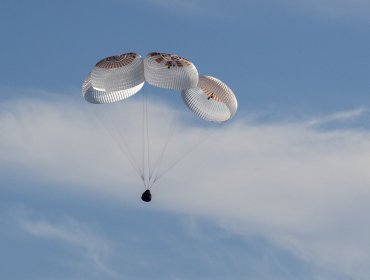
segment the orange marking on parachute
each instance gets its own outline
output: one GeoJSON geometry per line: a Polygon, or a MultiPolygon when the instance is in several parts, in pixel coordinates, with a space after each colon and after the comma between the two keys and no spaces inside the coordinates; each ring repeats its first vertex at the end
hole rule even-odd
{"type": "Polygon", "coordinates": [[[212,99],[218,102],[222,102],[222,101],[215,93],[210,91],[207,89],[201,87],[201,88],[206,95],[207,95],[208,99],[212,99]]]}

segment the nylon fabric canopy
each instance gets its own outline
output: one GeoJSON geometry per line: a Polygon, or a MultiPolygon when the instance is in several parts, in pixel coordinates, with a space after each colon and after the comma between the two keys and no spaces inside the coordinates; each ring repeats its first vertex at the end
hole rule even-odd
{"type": "Polygon", "coordinates": [[[182,97],[185,103],[192,112],[201,118],[207,121],[222,122],[229,120],[235,115],[237,108],[237,101],[235,96],[231,89],[224,83],[216,78],[209,76],[200,76],[197,87],[182,91],[182,97]]]}
{"type": "Polygon", "coordinates": [[[197,86],[198,80],[198,72],[196,68],[193,63],[188,60],[177,55],[164,53],[153,52],[148,54],[144,61],[144,66],[145,78],[148,83],[154,86],[162,88],[177,90],[183,90],[197,86]]]}
{"type": "Polygon", "coordinates": [[[145,81],[144,74],[143,59],[139,54],[133,53],[128,53],[105,58],[98,62],[85,80],[83,86],[83,95],[88,102],[99,104],[110,103],[116,102],[127,98],[137,93],[143,86],[145,81]]]}

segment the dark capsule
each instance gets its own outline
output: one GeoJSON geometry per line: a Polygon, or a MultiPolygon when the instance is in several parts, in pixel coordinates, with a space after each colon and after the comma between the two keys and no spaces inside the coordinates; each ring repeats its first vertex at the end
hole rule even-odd
{"type": "Polygon", "coordinates": [[[150,202],[152,197],[152,196],[149,189],[148,189],[142,194],[141,199],[146,202],[150,202]]]}

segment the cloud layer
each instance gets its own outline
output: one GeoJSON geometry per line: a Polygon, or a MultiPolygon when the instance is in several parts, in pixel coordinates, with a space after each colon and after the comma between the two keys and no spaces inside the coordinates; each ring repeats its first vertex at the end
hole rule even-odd
{"type": "MultiPolygon", "coordinates": [[[[370,175],[368,171],[370,152],[370,132],[357,129],[344,129],[326,130],[319,127],[321,123],[348,120],[366,113],[365,108],[347,112],[339,112],[331,116],[293,122],[261,123],[236,119],[232,124],[214,132],[187,159],[182,161],[153,188],[153,207],[195,215],[208,218],[232,232],[248,236],[262,236],[271,242],[293,253],[300,259],[316,266],[318,271],[323,268],[356,279],[369,279],[370,271],[367,265],[370,261],[370,224],[366,216],[370,209],[370,175]]],[[[140,180],[126,159],[124,160],[114,140],[93,120],[96,110],[70,99],[59,98],[52,101],[20,100],[1,103],[0,126],[0,163],[6,170],[16,169],[34,180],[58,183],[63,183],[69,191],[104,193],[113,198],[131,202],[139,192],[140,180]]],[[[199,142],[207,132],[201,127],[186,123],[179,123],[174,134],[174,151],[169,148],[168,157],[174,156],[176,148],[184,150],[193,147],[186,142],[199,142]]],[[[30,233],[46,232],[64,240],[77,240],[75,233],[72,238],[57,226],[39,222],[25,225],[30,233]]],[[[154,133],[165,125],[161,112],[168,109],[157,104],[153,106],[151,133],[154,147],[164,133],[154,133]]],[[[137,131],[127,123],[125,133],[139,144],[137,131]]],[[[119,118],[136,113],[126,109],[124,114],[113,110],[109,118],[119,118]]]]}

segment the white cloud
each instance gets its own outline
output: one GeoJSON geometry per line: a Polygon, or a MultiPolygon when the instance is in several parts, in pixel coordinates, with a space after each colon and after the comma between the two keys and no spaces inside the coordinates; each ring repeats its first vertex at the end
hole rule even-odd
{"type": "MultiPolygon", "coordinates": [[[[370,174],[368,170],[370,163],[370,132],[346,128],[334,130],[317,129],[315,125],[333,121],[347,120],[357,116],[363,116],[365,109],[352,110],[321,118],[314,118],[315,126],[309,125],[310,121],[261,124],[251,122],[235,121],[230,125],[216,132],[185,161],[180,162],[153,190],[152,206],[207,217],[228,229],[242,234],[263,236],[272,242],[294,253],[298,257],[315,265],[319,268],[323,267],[357,279],[369,279],[370,271],[367,265],[370,261],[370,224],[366,215],[370,210],[370,174]]],[[[132,201],[138,193],[139,181],[129,165],[117,152],[117,148],[97,125],[91,122],[92,106],[79,104],[72,100],[62,99],[55,103],[26,100],[2,104],[0,118],[0,146],[5,148],[0,151],[0,164],[12,166],[39,179],[54,182],[68,182],[70,192],[75,189],[100,192],[125,201],[132,201]]],[[[24,227],[31,233],[49,235],[73,243],[81,242],[80,232],[68,232],[58,225],[38,221],[24,227]]],[[[177,148],[184,147],[187,140],[202,132],[180,124],[181,134],[175,134],[177,148]]],[[[152,129],[156,121],[161,127],[165,118],[161,114],[162,107],[154,107],[157,113],[152,115],[152,129]]],[[[130,136],[133,128],[128,126],[125,133],[130,136]]],[[[120,119],[128,116],[119,111],[120,119]]],[[[89,245],[80,245],[88,250],[89,245]]],[[[162,135],[152,135],[156,138],[162,135]]]]}
{"type": "Polygon", "coordinates": [[[370,271],[366,265],[370,260],[369,250],[370,246],[370,224],[367,217],[369,211],[370,191],[370,175],[368,171],[370,164],[370,136],[368,132],[352,130],[322,131],[307,127],[303,124],[296,124],[245,125],[237,124],[221,137],[221,143],[209,146],[203,156],[199,155],[198,164],[193,165],[193,170],[183,176],[193,178],[184,184],[179,183],[175,192],[171,188],[162,203],[170,204],[169,208],[178,208],[182,206],[185,212],[191,211],[218,220],[223,225],[243,233],[262,235],[290,250],[303,259],[320,266],[344,273],[356,279],[368,279],[370,271]],[[202,158],[207,160],[201,164],[202,158]],[[220,163],[211,163],[216,162],[219,157],[220,163]],[[199,170],[194,176],[194,170],[199,170]]]}
{"type": "Polygon", "coordinates": [[[31,212],[22,210],[23,211],[17,211],[16,217],[21,228],[27,233],[37,237],[49,239],[64,243],[79,250],[82,250],[83,254],[93,263],[93,267],[97,269],[110,279],[118,279],[118,274],[106,265],[111,249],[108,241],[100,237],[95,233],[93,228],[84,223],[68,217],[59,222],[52,222],[42,219],[30,218],[29,213],[31,212]]]}
{"type": "Polygon", "coordinates": [[[333,114],[325,116],[320,117],[316,117],[307,122],[308,125],[314,126],[321,125],[329,123],[338,122],[352,121],[365,115],[370,111],[362,106],[361,108],[357,108],[353,110],[337,112],[333,114]]]}

